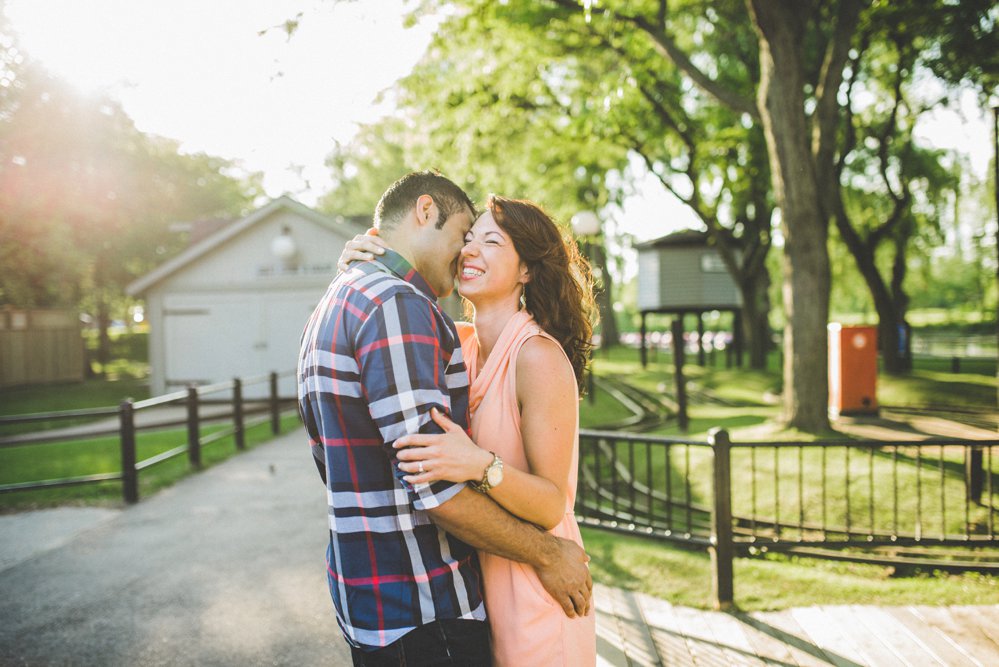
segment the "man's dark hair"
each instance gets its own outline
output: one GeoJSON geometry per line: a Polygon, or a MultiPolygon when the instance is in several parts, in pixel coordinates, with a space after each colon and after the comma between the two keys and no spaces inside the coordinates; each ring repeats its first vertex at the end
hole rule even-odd
{"type": "Polygon", "coordinates": [[[418,198],[423,195],[430,195],[438,207],[439,213],[435,225],[435,229],[441,229],[448,218],[466,206],[474,215],[475,208],[467,194],[453,182],[434,170],[408,173],[391,185],[382,196],[375,209],[374,218],[374,226],[380,230],[390,229],[396,226],[415,205],[418,198]]]}

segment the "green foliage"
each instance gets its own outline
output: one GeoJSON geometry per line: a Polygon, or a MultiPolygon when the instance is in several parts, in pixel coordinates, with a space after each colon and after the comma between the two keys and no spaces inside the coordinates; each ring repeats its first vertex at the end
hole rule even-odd
{"type": "Polygon", "coordinates": [[[871,13],[872,20],[887,26],[902,41],[910,43],[919,54],[919,64],[932,72],[935,76],[953,86],[970,85],[976,88],[984,100],[994,93],[999,85],[999,34],[996,29],[999,21],[999,10],[992,0],[906,0],[902,2],[876,2],[871,13]]]}
{"type": "Polygon", "coordinates": [[[418,157],[423,151],[421,134],[399,117],[385,119],[375,124],[362,126],[357,135],[348,144],[337,144],[325,161],[332,173],[334,187],[319,201],[318,208],[326,213],[350,216],[371,216],[379,199],[387,186],[408,172],[417,170],[418,157]]]}
{"type": "Polygon", "coordinates": [[[235,214],[244,210],[261,191],[258,175],[242,177],[231,162],[201,154],[181,154],[178,142],[140,133],[118,104],[107,97],[82,95],[33,65],[22,64],[18,87],[0,120],[0,138],[9,157],[0,167],[0,259],[5,269],[0,275],[0,302],[22,306],[71,306],[91,311],[106,321],[111,302],[123,303],[123,286],[181,249],[183,239],[170,229],[169,222],[235,214]]]}

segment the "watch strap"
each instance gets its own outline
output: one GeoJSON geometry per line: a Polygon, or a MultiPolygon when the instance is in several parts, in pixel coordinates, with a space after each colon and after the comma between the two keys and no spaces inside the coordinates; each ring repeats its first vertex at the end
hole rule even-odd
{"type": "Polygon", "coordinates": [[[502,460],[495,452],[489,451],[493,456],[493,460],[484,469],[481,481],[476,482],[472,480],[468,483],[473,489],[481,493],[486,493],[492,488],[493,488],[488,479],[489,473],[494,467],[498,467],[502,468],[503,464],[502,460]]]}

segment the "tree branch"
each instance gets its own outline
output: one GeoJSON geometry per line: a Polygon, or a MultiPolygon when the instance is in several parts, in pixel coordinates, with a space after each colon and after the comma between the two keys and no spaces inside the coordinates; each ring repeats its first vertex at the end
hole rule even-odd
{"type": "MultiPolygon", "coordinates": [[[[591,14],[605,15],[632,25],[651,39],[656,52],[671,62],[685,74],[700,88],[706,93],[737,112],[749,114],[757,123],[760,119],[759,112],[753,100],[745,97],[713,80],[695,66],[686,53],[666,34],[665,25],[660,30],[645,16],[612,12],[604,7],[592,6],[588,9],[591,14]]],[[[565,9],[582,12],[586,9],[575,0],[550,0],[565,9]]],[[[596,34],[596,28],[590,23],[590,30],[596,34]]]]}
{"type": "Polygon", "coordinates": [[[897,130],[898,111],[903,103],[902,85],[906,69],[902,63],[904,47],[896,41],[896,47],[899,52],[899,61],[896,67],[896,74],[893,87],[893,105],[888,119],[878,137],[878,157],[880,164],[880,176],[893,203],[893,209],[891,215],[879,226],[870,233],[869,240],[875,247],[900,224],[908,207],[911,197],[911,193],[904,180],[904,176],[899,177],[902,192],[898,193],[893,187],[889,177],[888,168],[890,159],[889,146],[897,130]]]}
{"type": "Polygon", "coordinates": [[[843,80],[844,69],[849,57],[850,46],[857,29],[860,12],[866,0],[841,0],[834,34],[828,44],[816,91],[816,108],[812,118],[813,152],[817,166],[832,165],[836,144],[839,109],[838,93],[843,80]]]}

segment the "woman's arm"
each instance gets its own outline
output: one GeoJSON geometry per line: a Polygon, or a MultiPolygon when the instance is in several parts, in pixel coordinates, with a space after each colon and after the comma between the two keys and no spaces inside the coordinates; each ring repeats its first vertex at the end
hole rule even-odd
{"type": "MultiPolygon", "coordinates": [[[[541,337],[532,337],[521,348],[516,367],[517,393],[521,411],[521,431],[530,472],[504,466],[504,481],[487,493],[511,514],[549,530],[562,520],[567,509],[567,484],[575,440],[578,396],[573,372],[556,343],[541,337]]],[[[480,481],[484,470],[492,460],[492,454],[476,446],[461,428],[437,412],[433,418],[444,430],[444,434],[403,436],[396,443],[401,470],[411,473],[405,479],[414,484],[446,479],[453,481],[480,481]],[[424,473],[418,472],[422,462],[424,473]]]]}
{"type": "Polygon", "coordinates": [[[514,470],[508,479],[504,474],[504,482],[489,494],[514,515],[529,511],[538,519],[530,519],[548,530],[561,522],[567,510],[567,487],[573,455],[578,415],[578,395],[573,370],[556,342],[536,335],[525,342],[518,356],[516,370],[517,396],[521,412],[521,432],[530,473],[514,470]]]}

